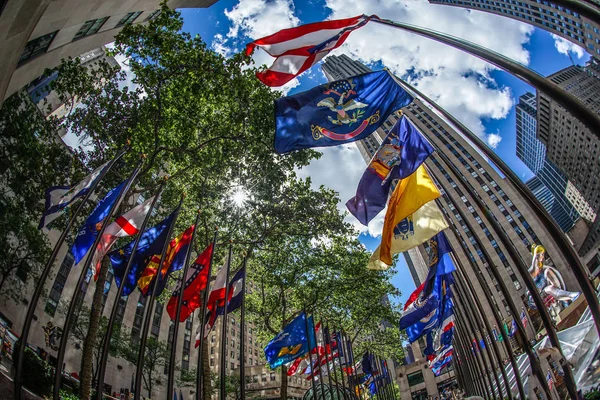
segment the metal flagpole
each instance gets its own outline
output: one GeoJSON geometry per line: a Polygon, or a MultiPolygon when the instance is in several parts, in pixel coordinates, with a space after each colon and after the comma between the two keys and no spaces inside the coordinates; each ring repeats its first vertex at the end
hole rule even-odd
{"type": "Polygon", "coordinates": [[[202,310],[199,314],[200,320],[200,332],[199,347],[197,365],[196,388],[196,399],[203,399],[204,395],[204,375],[203,371],[204,363],[203,350],[205,331],[205,324],[207,304],[210,291],[210,285],[211,275],[216,245],[217,236],[218,232],[218,228],[215,228],[215,232],[213,240],[213,250],[211,255],[207,279],[207,284],[204,290],[204,293],[202,306],[202,310]]]}
{"type": "Polygon", "coordinates": [[[244,351],[245,335],[246,326],[245,323],[245,306],[246,284],[247,271],[246,270],[247,259],[247,255],[244,251],[243,257],[244,255],[242,268],[244,269],[244,278],[242,284],[242,294],[240,322],[241,331],[240,334],[240,400],[245,400],[245,364],[246,352],[244,351]]]}
{"type": "MultiPolygon", "coordinates": [[[[457,335],[455,334],[453,337],[452,341],[455,354],[456,354],[460,369],[463,382],[463,388],[467,394],[472,394],[473,392],[470,378],[470,374],[469,374],[465,364],[465,358],[461,348],[459,344],[457,335]]],[[[456,333],[456,327],[455,330],[456,333]]]]}
{"type": "Polygon", "coordinates": [[[315,379],[314,381],[315,376],[313,368],[314,368],[314,365],[312,357],[312,353],[310,343],[309,335],[313,334],[312,335],[314,338],[314,343],[316,347],[316,336],[313,328],[312,332],[310,332],[310,327],[308,321],[309,317],[306,311],[306,307],[304,305],[303,311],[305,315],[305,325],[307,341],[308,349],[309,361],[311,369],[310,371],[313,393],[313,400],[317,400],[316,388],[315,379]]]}
{"type": "MultiPolygon", "coordinates": [[[[519,272],[523,272],[521,261],[514,254],[515,250],[510,240],[498,222],[475,191],[466,180],[466,179],[449,159],[446,155],[437,149],[436,155],[440,157],[446,166],[450,169],[457,179],[463,179],[465,184],[470,190],[470,195],[485,218],[502,242],[507,250],[519,272]]],[[[510,295],[505,283],[496,268],[490,268],[502,290],[513,316],[516,320],[518,328],[518,334],[530,361],[532,370],[536,375],[547,397],[550,397],[550,391],[541,368],[538,357],[528,340],[523,326],[520,320],[518,310],[513,299],[510,295]]],[[[532,297],[540,296],[525,266],[523,278],[526,284],[531,283],[534,288],[530,290],[532,297]]],[[[484,246],[480,246],[482,251],[486,251],[484,246]]],[[[439,183],[439,178],[435,180],[439,183]]],[[[542,308],[544,307],[542,301],[542,308]]]]}
{"type": "MultiPolygon", "coordinates": [[[[335,326],[333,326],[333,331],[336,336],[337,358],[339,363],[340,369],[343,396],[346,400],[347,397],[345,380],[343,366],[341,357],[341,353],[343,350],[343,341],[341,331],[336,332],[335,326]]],[[[335,366],[335,360],[333,364],[334,373],[337,379],[337,374],[335,366]]],[[[347,361],[347,356],[346,359],[347,361]]]]}
{"type": "MultiPolygon", "coordinates": [[[[452,254],[453,261],[457,267],[455,274],[457,277],[455,280],[461,287],[465,281],[467,288],[462,288],[462,292],[466,294],[471,293],[473,299],[476,307],[478,310],[486,330],[491,335],[492,330],[481,303],[480,299],[475,294],[474,289],[470,281],[467,280],[461,272],[464,271],[464,267],[455,255],[452,254]]],[[[502,363],[502,360],[497,342],[492,338],[491,343],[492,349],[496,358],[497,364],[500,368],[508,399],[512,400],[512,394],[510,388],[510,383],[502,363]]],[[[491,308],[497,323],[501,321],[498,319],[496,311],[493,306],[490,302],[490,308],[491,308]]],[[[494,365],[493,359],[490,359],[490,364],[494,365]]],[[[502,393],[500,390],[500,394],[502,397],[502,393]]]]}
{"type": "MultiPolygon", "coordinates": [[[[329,380],[328,391],[333,394],[333,389],[332,376],[329,365],[329,358],[331,350],[330,341],[330,336],[328,328],[323,325],[322,321],[320,321],[321,328],[321,336],[323,340],[325,351],[325,365],[327,372],[328,382],[329,380]],[[327,334],[324,333],[327,332],[327,334]]],[[[322,365],[319,366],[319,371],[321,382],[322,388],[324,382],[322,372],[322,365]]],[[[337,387],[337,380],[336,382],[336,389],[337,387]]]]}
{"type": "MultiPolygon", "coordinates": [[[[326,399],[325,394],[324,382],[323,378],[322,369],[322,360],[319,356],[317,351],[317,360],[319,377],[319,381],[322,395],[323,399],[326,399]]],[[[321,337],[323,336],[323,332],[324,328],[322,324],[323,323],[320,323],[321,327],[320,332],[321,337]]],[[[327,364],[327,354],[325,350],[325,361],[327,364]]],[[[316,341],[317,334],[315,330],[315,342],[317,345],[317,339],[316,341]]]]}
{"type": "Polygon", "coordinates": [[[579,100],[556,84],[534,71],[498,53],[468,41],[446,34],[430,30],[412,25],[385,19],[371,18],[371,21],[404,30],[436,41],[463,51],[491,64],[515,76],[549,96],[589,128],[593,135],[600,139],[600,134],[595,127],[600,126],[600,116],[586,106],[579,100]]]}
{"type": "MultiPolygon", "coordinates": [[[[472,236],[481,250],[486,263],[489,267],[488,269],[492,274],[494,278],[498,283],[502,294],[508,304],[512,303],[514,304],[513,300],[496,267],[491,261],[492,260],[489,253],[482,243],[477,235],[472,236]]],[[[521,399],[526,398],[519,369],[510,343],[504,342],[511,364],[513,368],[521,399]]],[[[478,281],[485,293],[487,300],[491,303],[492,296],[491,291],[488,287],[484,277],[478,265],[469,258],[470,263],[473,268],[478,281]]],[[[473,226],[464,213],[451,196],[444,195],[444,199],[450,202],[460,216],[462,220],[470,231],[473,232],[473,226]]],[[[452,219],[447,219],[452,227],[457,237],[461,237],[457,227],[453,223],[452,219]]],[[[468,249],[463,241],[459,240],[460,245],[466,253],[469,253],[468,249]]],[[[497,324],[501,325],[500,319],[495,312],[492,312],[497,324]]],[[[435,174],[430,170],[433,179],[439,184],[439,181],[435,174]]],[[[435,202],[442,208],[438,198],[435,202]]],[[[490,303],[490,308],[494,310],[494,306],[490,303]]],[[[511,312],[514,308],[510,308],[511,312]]]]}
{"type": "Polygon", "coordinates": [[[174,388],[174,376],[176,357],[178,333],[180,315],[183,301],[183,294],[186,282],[185,280],[188,274],[191,255],[194,245],[197,230],[201,212],[202,211],[198,210],[194,224],[194,229],[188,246],[184,263],[183,273],[179,281],[180,289],[177,304],[176,315],[173,328],[173,332],[168,373],[167,393],[173,392],[174,388]]]}
{"type": "Polygon", "coordinates": [[[350,347],[351,345],[349,337],[347,337],[346,333],[342,329],[342,334],[344,345],[344,350],[347,358],[348,372],[349,370],[348,379],[348,386],[350,390],[354,393],[356,392],[356,378],[355,363],[352,357],[351,351],[350,347]]]}
{"type": "MultiPolygon", "coordinates": [[[[481,332],[486,332],[491,335],[491,328],[487,319],[480,307],[479,299],[477,299],[471,291],[471,297],[463,285],[462,279],[458,272],[455,272],[456,279],[455,280],[455,286],[462,295],[463,300],[462,303],[470,303],[473,297],[475,306],[478,310],[482,320],[484,321],[483,326],[481,322],[478,318],[478,314],[473,310],[474,319],[478,325],[481,332]]],[[[494,366],[494,359],[489,348],[491,346],[497,361],[497,365],[502,366],[502,361],[500,357],[496,342],[491,339],[491,345],[486,346],[486,349],[490,363],[498,388],[498,393],[501,399],[503,398],[502,387],[498,375],[494,366]]],[[[505,374],[503,372],[503,379],[508,398],[513,399],[509,388],[509,383],[505,374]]],[[[453,257],[456,266],[457,262],[456,257],[453,257]]],[[[500,368],[501,372],[505,369],[500,368]]]]}
{"type": "MultiPolygon", "coordinates": [[[[108,322],[106,335],[104,337],[102,350],[100,358],[97,381],[96,392],[96,396],[97,400],[102,400],[102,392],[106,368],[112,335],[121,296],[124,289],[124,283],[118,288],[108,322]]],[[[135,239],[131,254],[128,260],[123,277],[127,276],[130,270],[142,236],[145,231],[147,224],[150,219],[156,204],[167,182],[163,180],[154,198],[142,223],[138,234],[135,239]]]]}
{"type": "Polygon", "coordinates": [[[170,243],[170,239],[179,214],[183,202],[184,196],[182,195],[174,216],[170,224],[162,251],[159,264],[158,263],[156,274],[150,284],[154,283],[151,294],[146,303],[146,311],[142,333],[140,337],[139,349],[136,370],[136,374],[134,400],[139,400],[141,396],[141,388],[143,375],[145,351],[151,320],[154,314],[154,303],[158,286],[159,286],[158,282],[161,272],[162,265],[164,261],[166,253],[170,243]]]}
{"type": "MultiPolygon", "coordinates": [[[[225,296],[224,301],[224,311],[221,331],[221,346],[220,369],[219,373],[220,377],[220,400],[226,400],[226,384],[225,380],[226,374],[226,365],[227,335],[227,321],[229,285],[229,280],[232,251],[232,244],[230,240],[229,247],[228,260],[225,267],[226,271],[225,296]]],[[[212,312],[217,312],[217,306],[212,312]]],[[[215,317],[218,317],[217,313],[215,317]]]]}
{"type": "Polygon", "coordinates": [[[87,258],[83,265],[70,303],[68,309],[62,331],[63,331],[57,355],[57,361],[54,380],[53,396],[54,400],[59,400],[59,394],[61,383],[64,357],[69,337],[69,332],[71,328],[73,317],[80,300],[82,300],[80,289],[82,285],[93,258],[93,254],[101,240],[105,230],[130,188],[140,170],[143,160],[141,157],[139,161],[127,182],[121,189],[116,201],[111,206],[99,230],[92,246],[88,251],[87,258]]]}
{"type": "Polygon", "coordinates": [[[458,341],[464,355],[465,355],[466,365],[470,373],[473,385],[474,393],[477,395],[484,397],[485,394],[482,388],[479,374],[476,373],[475,366],[476,363],[473,360],[473,356],[474,350],[470,345],[466,343],[467,339],[465,339],[464,332],[464,326],[457,320],[458,324],[456,326],[456,333],[458,341]]]}
{"type": "MultiPolygon", "coordinates": [[[[489,370],[481,349],[479,351],[475,351],[474,357],[482,377],[482,381],[487,397],[497,399],[497,398],[493,392],[489,393],[493,386],[493,385],[489,370]]],[[[455,307],[455,314],[461,321],[466,330],[467,330],[473,335],[476,345],[475,349],[480,348],[478,341],[477,332],[465,311],[463,316],[463,309],[461,308],[466,307],[463,303],[463,307],[455,307]]]]}
{"type": "MultiPolygon", "coordinates": [[[[457,178],[463,181],[475,203],[506,249],[516,268],[524,282],[537,308],[552,345],[557,348],[562,355],[561,345],[556,334],[555,329],[545,305],[531,276],[528,271],[528,267],[521,257],[511,240],[491,211],[479,196],[475,189],[471,185],[466,178],[448,158],[443,152],[439,151],[437,153],[444,162],[457,178]]],[[[526,332],[520,319],[520,314],[514,302],[513,301],[511,310],[519,328],[527,352],[538,358],[527,339],[526,332]]],[[[577,389],[572,376],[570,368],[565,371],[565,383],[571,395],[577,397],[577,389]]],[[[551,393],[542,370],[532,367],[538,376],[538,379],[542,379],[541,385],[549,398],[551,393]]],[[[539,367],[539,359],[537,362],[539,367]]]]}
{"type": "Polygon", "coordinates": [[[14,380],[14,395],[16,400],[22,400],[22,372],[24,351],[28,341],[28,338],[36,307],[51,269],[62,246],[72,226],[87,203],[88,200],[104,177],[111,169],[118,160],[130,149],[127,145],[123,150],[116,155],[103,169],[91,185],[76,209],[68,221],[56,244],[50,257],[47,261],[38,279],[33,293],[28,305],[27,311],[20,337],[20,345],[14,357],[17,359],[14,380]]]}
{"type": "MultiPolygon", "coordinates": [[[[502,393],[500,380],[493,367],[493,359],[489,347],[491,345],[485,345],[485,336],[486,331],[473,308],[473,304],[467,294],[463,291],[463,287],[459,284],[454,285],[456,295],[457,294],[461,304],[465,311],[464,314],[473,331],[477,330],[480,332],[481,340],[484,344],[484,349],[481,348],[480,355],[487,373],[491,391],[492,391],[492,397],[497,398],[495,391],[493,389],[493,381],[495,381],[498,388],[498,394],[501,400],[503,398],[502,393]],[[492,381],[492,375],[494,379],[492,381]],[[485,355],[483,350],[485,350],[485,355]]],[[[457,276],[456,282],[460,278],[457,276]]]]}
{"type": "MultiPolygon", "coordinates": [[[[445,118],[449,121],[487,157],[493,162],[500,171],[512,183],[519,194],[529,205],[551,237],[555,240],[558,248],[562,250],[562,254],[566,258],[592,313],[598,333],[600,334],[600,305],[597,300],[595,291],[589,279],[584,265],[567,237],[550,215],[529,189],[503,160],[476,135],[449,113],[414,87],[396,78],[406,88],[413,92],[430,105],[445,118]]],[[[549,337],[553,346],[560,349],[559,345],[554,342],[553,335],[549,337]]],[[[573,376],[568,366],[568,375],[573,376]]]]}

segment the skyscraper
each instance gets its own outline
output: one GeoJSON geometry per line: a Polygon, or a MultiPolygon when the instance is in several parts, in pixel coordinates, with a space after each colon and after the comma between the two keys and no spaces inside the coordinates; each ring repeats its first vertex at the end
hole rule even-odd
{"type": "MultiPolygon", "coordinates": [[[[456,230],[451,229],[445,230],[456,257],[467,277],[473,284],[476,297],[487,298],[476,277],[477,273],[471,265],[471,261],[481,268],[485,284],[492,294],[491,303],[483,302],[484,312],[491,326],[495,325],[491,307],[495,308],[504,320],[510,322],[512,317],[509,312],[508,304],[492,274],[491,268],[496,269],[507,284],[509,295],[517,304],[517,308],[526,307],[525,286],[507,250],[499,238],[499,233],[493,230],[475,205],[474,196],[478,196],[498,221],[523,260],[531,260],[530,248],[532,244],[542,244],[547,250],[547,263],[556,267],[563,275],[567,288],[578,291],[578,286],[556,242],[547,233],[538,219],[510,182],[506,180],[474,149],[470,143],[419,99],[415,98],[413,102],[402,110],[404,114],[438,150],[425,162],[442,193],[439,203],[448,221],[456,230]],[[444,157],[460,172],[456,175],[445,163],[444,157]],[[490,254],[490,261],[485,257],[485,253],[490,254]]],[[[413,349],[416,363],[398,369],[408,380],[399,379],[402,397],[425,391],[425,395],[436,395],[435,380],[422,366],[423,358],[420,350],[425,344],[414,342],[413,349]]],[[[420,278],[418,265],[423,263],[423,250],[408,253],[414,267],[410,270],[412,275],[420,278]]],[[[383,127],[371,136],[379,136],[376,141],[381,142],[393,122],[388,119],[383,127]]],[[[527,329],[527,334],[531,339],[535,333],[530,323],[527,329]]],[[[324,68],[335,69],[326,58],[324,68]]],[[[368,154],[369,159],[375,152],[368,154]]]]}
{"type": "MultiPolygon", "coordinates": [[[[33,0],[25,2],[17,1],[3,2],[0,11],[0,79],[0,105],[3,100],[43,74],[45,68],[52,68],[60,64],[61,59],[76,56],[114,41],[114,37],[127,25],[147,22],[159,15],[161,1],[157,0],[123,1],[103,0],[78,1],[74,0],[33,0]]],[[[172,0],[167,3],[173,8],[206,7],[212,5],[217,0],[172,0]]]]}
{"type": "MultiPolygon", "coordinates": [[[[579,249],[580,255],[585,255],[592,250],[598,247],[600,239],[600,224],[596,216],[600,207],[600,141],[597,136],[549,97],[538,91],[537,96],[538,111],[537,118],[537,135],[541,142],[545,144],[547,151],[547,158],[559,169],[564,173],[570,183],[566,189],[566,195],[582,217],[589,221],[594,221],[587,237],[579,249]]],[[[600,113],[600,78],[598,77],[599,63],[598,59],[592,58],[583,66],[570,66],[551,75],[547,78],[560,86],[595,112],[600,113]]]]}
{"type": "Polygon", "coordinates": [[[600,25],[568,9],[548,1],[532,0],[428,0],[431,4],[447,5],[482,11],[511,18],[537,27],[559,36],[585,49],[591,54],[600,55],[600,25]]]}
{"type": "Polygon", "coordinates": [[[564,232],[568,232],[579,217],[577,211],[566,197],[567,186],[568,182],[565,175],[546,157],[546,146],[536,137],[537,125],[537,109],[536,96],[528,91],[519,98],[519,102],[516,107],[516,154],[536,176],[538,180],[532,180],[530,188],[564,232]]]}

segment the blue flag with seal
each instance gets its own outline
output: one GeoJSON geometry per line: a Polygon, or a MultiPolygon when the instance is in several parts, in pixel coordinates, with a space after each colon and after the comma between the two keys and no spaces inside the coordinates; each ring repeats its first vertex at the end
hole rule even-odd
{"type": "Polygon", "coordinates": [[[274,369],[280,366],[306,354],[309,350],[309,341],[310,343],[310,350],[316,348],[313,317],[308,317],[308,326],[309,332],[306,331],[306,314],[303,312],[282,329],[282,331],[278,334],[268,343],[264,349],[266,359],[271,369],[274,369]]]}
{"type": "Polygon", "coordinates": [[[167,234],[170,226],[177,211],[175,211],[157,225],[144,231],[141,238],[130,269],[126,277],[124,276],[126,267],[130,256],[131,256],[135,240],[129,243],[120,249],[108,253],[113,269],[115,281],[119,288],[121,284],[125,285],[121,296],[127,296],[133,292],[142,273],[148,264],[156,256],[160,257],[165,241],[168,240],[167,234]]]}
{"type": "Polygon", "coordinates": [[[103,221],[107,218],[109,211],[113,205],[118,199],[123,187],[126,183],[126,180],[116,187],[109,191],[107,195],[101,200],[90,215],[89,215],[84,224],[78,233],[71,248],[71,251],[74,257],[76,265],[83,259],[93,244],[97,236],[98,231],[101,229],[103,221]]]}
{"type": "Polygon", "coordinates": [[[375,131],[394,112],[411,103],[413,98],[396,83],[391,74],[384,70],[360,75],[328,83],[289,97],[283,97],[275,101],[276,121],[275,150],[281,154],[296,150],[318,147],[334,146],[363,139],[375,131]]]}
{"type": "Polygon", "coordinates": [[[346,203],[348,210],[365,226],[385,208],[390,190],[398,179],[403,179],[409,176],[433,153],[434,149],[404,115],[394,126],[382,143],[363,174],[359,183],[355,196],[346,203]]]}

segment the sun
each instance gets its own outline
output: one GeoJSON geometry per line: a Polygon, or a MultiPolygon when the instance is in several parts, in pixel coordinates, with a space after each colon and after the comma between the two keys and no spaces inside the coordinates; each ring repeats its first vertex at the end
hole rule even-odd
{"type": "Polygon", "coordinates": [[[236,188],[232,196],[233,201],[237,207],[242,207],[248,198],[248,194],[246,190],[242,187],[237,187],[239,188],[236,188]]]}

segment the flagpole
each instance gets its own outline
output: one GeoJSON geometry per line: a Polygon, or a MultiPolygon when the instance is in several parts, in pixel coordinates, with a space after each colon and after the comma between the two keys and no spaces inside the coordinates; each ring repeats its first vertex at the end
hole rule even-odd
{"type": "MultiPolygon", "coordinates": [[[[323,399],[326,399],[325,394],[324,381],[322,373],[322,362],[317,353],[317,360],[319,377],[319,381],[323,399]]],[[[320,332],[321,337],[323,337],[324,330],[324,326],[320,323],[321,327],[320,332]]],[[[325,355],[325,361],[327,361],[327,355],[326,348],[324,349],[325,355]]],[[[315,330],[315,339],[317,334],[315,330]]],[[[317,343],[316,339],[314,343],[317,343]]],[[[323,342],[325,345],[324,341],[323,342]]]]}
{"type": "MultiPolygon", "coordinates": [[[[442,151],[437,151],[436,155],[440,157],[445,164],[459,180],[462,179],[464,183],[470,191],[470,195],[481,212],[507,250],[510,256],[530,291],[532,298],[539,297],[539,293],[528,272],[527,269],[517,255],[512,243],[498,222],[474,189],[470,185],[466,179],[442,151]],[[529,288],[530,283],[534,288],[529,288]]],[[[511,297],[504,281],[496,268],[488,268],[493,272],[494,276],[501,288],[513,316],[517,318],[518,333],[530,361],[532,370],[536,375],[547,397],[550,397],[550,392],[547,384],[544,379],[543,373],[538,358],[527,339],[525,331],[519,318],[519,314],[513,298],[511,297]]],[[[540,315],[546,311],[542,301],[541,308],[545,309],[540,311],[540,315]]],[[[549,335],[553,328],[551,325],[547,330],[549,335]]],[[[482,252],[486,252],[485,247],[480,245],[482,252]]],[[[475,234],[476,241],[479,241],[475,234]]],[[[488,260],[492,259],[486,256],[488,260]]],[[[441,182],[437,178],[436,181],[441,182]]],[[[464,221],[468,224],[468,220],[464,221]]]]}
{"type": "MultiPolygon", "coordinates": [[[[455,278],[457,293],[461,299],[461,303],[472,306],[471,297],[467,291],[464,287],[460,276],[455,273],[456,279],[455,278]]],[[[500,398],[504,398],[502,392],[502,387],[497,373],[494,367],[494,361],[489,347],[492,346],[492,350],[496,347],[493,339],[491,345],[486,346],[486,351],[495,379],[497,385],[500,398]]],[[[472,320],[476,321],[480,331],[491,333],[491,329],[489,329],[489,322],[483,326],[481,322],[478,318],[478,316],[474,309],[471,312],[472,316],[472,320]]],[[[486,316],[479,310],[482,320],[487,321],[486,316]]],[[[501,365],[501,360],[498,356],[498,353],[494,352],[497,358],[498,365],[501,365]]],[[[507,390],[508,399],[512,399],[512,397],[509,390],[507,390]]],[[[477,306],[478,299],[475,302],[475,306],[477,306]]],[[[508,380],[504,380],[505,386],[508,380]]],[[[456,261],[455,257],[452,258],[456,261]]]]}
{"type": "Polygon", "coordinates": [[[42,292],[48,276],[52,268],[60,250],[71,228],[91,196],[101,181],[119,159],[130,150],[128,144],[124,149],[119,152],[103,169],[93,182],[76,209],[69,219],[56,244],[50,257],[47,261],[38,279],[32,296],[29,300],[27,311],[20,337],[20,345],[15,356],[17,360],[14,379],[14,395],[16,400],[22,400],[22,372],[24,351],[28,341],[28,338],[36,307],[42,292]]]}
{"type": "MultiPolygon", "coordinates": [[[[332,397],[333,389],[332,378],[329,366],[329,352],[331,352],[330,340],[328,327],[325,327],[320,320],[321,330],[321,336],[323,340],[325,351],[325,364],[327,372],[328,381],[329,381],[328,389],[332,397]],[[325,333],[327,330],[327,336],[325,333]]],[[[319,371],[321,383],[322,386],[324,383],[322,372],[322,368],[323,366],[321,362],[319,366],[319,371]]]]}
{"type": "MultiPolygon", "coordinates": [[[[246,384],[245,379],[245,364],[246,352],[244,351],[245,335],[246,326],[245,323],[245,306],[246,284],[246,277],[245,275],[242,284],[242,295],[240,317],[241,332],[240,335],[240,400],[245,400],[245,388],[246,384]]],[[[242,267],[246,273],[247,254],[244,252],[243,264],[242,267]]]]}
{"type": "Polygon", "coordinates": [[[176,209],[173,219],[169,226],[163,247],[159,263],[156,268],[157,268],[156,274],[149,284],[154,284],[150,296],[146,302],[146,311],[142,333],[140,337],[139,349],[136,368],[136,375],[134,400],[139,400],[141,396],[141,388],[143,376],[145,351],[150,325],[154,312],[154,303],[159,284],[159,280],[162,274],[161,269],[170,243],[173,230],[178,218],[184,198],[182,193],[179,204],[176,209]]]}
{"type": "Polygon", "coordinates": [[[179,322],[183,299],[184,286],[186,282],[185,280],[189,270],[190,265],[189,265],[192,252],[198,227],[201,211],[197,210],[196,218],[194,224],[194,229],[188,246],[184,263],[183,273],[179,281],[179,284],[181,289],[178,297],[176,315],[174,323],[172,340],[168,373],[168,377],[167,392],[170,393],[174,391],[174,376],[176,357],[179,322]]]}
{"type": "MultiPolygon", "coordinates": [[[[225,267],[226,269],[225,294],[224,303],[224,311],[222,323],[221,342],[221,346],[220,369],[219,373],[220,377],[220,400],[226,400],[226,387],[225,383],[226,369],[226,364],[227,334],[227,315],[228,303],[230,266],[232,255],[232,243],[230,239],[229,247],[228,260],[225,267]]],[[[217,318],[217,307],[216,305],[214,311],[217,318]]]]}
{"type": "Polygon", "coordinates": [[[355,364],[351,354],[349,338],[346,336],[345,331],[342,330],[343,344],[345,353],[347,356],[347,364],[350,372],[348,375],[348,388],[354,393],[356,392],[355,387],[356,389],[355,383],[356,383],[355,379],[355,375],[354,366],[355,364]]]}
{"type": "MultiPolygon", "coordinates": [[[[341,333],[341,330],[337,332],[336,331],[335,326],[333,326],[334,333],[336,334],[336,345],[338,352],[337,351],[338,358],[337,356],[340,367],[341,376],[343,395],[346,400],[347,398],[347,394],[345,389],[346,385],[344,376],[344,372],[342,363],[341,356],[340,354],[343,348],[343,341],[341,333]]],[[[335,361],[333,364],[334,372],[335,373],[337,377],[337,374],[335,366],[335,361]]]]}
{"type": "Polygon", "coordinates": [[[468,369],[466,357],[462,349],[458,336],[457,329],[455,329],[456,334],[453,338],[453,345],[456,352],[459,357],[461,371],[465,384],[464,388],[466,393],[471,395],[475,393],[473,386],[472,377],[468,369]]]}
{"type": "Polygon", "coordinates": [[[467,369],[468,369],[473,383],[474,394],[483,397],[485,396],[479,377],[474,368],[476,363],[473,361],[473,357],[474,349],[472,349],[472,346],[466,344],[466,340],[464,336],[464,326],[459,323],[456,326],[457,329],[456,332],[459,345],[462,351],[465,356],[467,369]]]}
{"type": "MultiPolygon", "coordinates": [[[[432,106],[464,134],[474,145],[478,149],[489,158],[510,181],[520,195],[527,203],[545,228],[550,234],[566,259],[572,271],[589,306],[595,322],[597,332],[600,336],[600,304],[597,300],[596,293],[590,281],[584,266],[569,240],[557,224],[529,189],[495,152],[485,145],[481,139],[445,110],[412,86],[400,80],[401,84],[416,94],[432,106]]],[[[490,216],[487,207],[479,205],[481,209],[493,228],[498,234],[518,270],[538,309],[552,346],[557,348],[563,357],[562,348],[549,314],[528,271],[528,267],[523,261],[508,237],[502,230],[498,222],[490,216]]],[[[565,366],[565,384],[571,397],[575,398],[577,394],[577,389],[570,365],[565,366]]],[[[476,203],[481,204],[481,199],[475,195],[473,197],[476,203]]],[[[465,185],[469,185],[462,175],[456,175],[463,178],[465,185]]]]}
{"type": "MultiPolygon", "coordinates": [[[[461,321],[466,330],[470,332],[473,336],[476,344],[474,358],[478,369],[481,376],[482,383],[486,394],[488,399],[493,397],[495,400],[497,399],[494,393],[490,393],[490,390],[493,386],[491,378],[489,375],[489,371],[487,367],[487,363],[484,364],[480,358],[483,359],[482,350],[476,351],[480,347],[478,342],[477,333],[473,326],[471,320],[466,316],[466,312],[463,312],[463,308],[466,307],[463,303],[461,307],[456,307],[455,311],[456,315],[461,321]]],[[[471,341],[471,347],[473,344],[471,341]]]]}
{"type": "MultiPolygon", "coordinates": [[[[456,278],[455,280],[461,288],[461,291],[468,297],[467,293],[471,293],[471,297],[473,298],[475,305],[482,317],[483,323],[487,332],[492,333],[492,329],[482,306],[480,299],[475,294],[474,289],[470,281],[468,281],[461,276],[461,273],[465,268],[453,253],[452,256],[453,260],[458,269],[455,272],[456,278]],[[464,281],[467,286],[466,290],[463,286],[464,281]]],[[[502,360],[497,342],[495,340],[491,340],[491,346],[497,361],[497,365],[500,367],[500,371],[502,375],[508,399],[512,400],[512,393],[510,389],[510,383],[502,364],[502,360]]],[[[491,307],[495,318],[497,319],[497,315],[492,305],[491,307]]],[[[493,359],[490,359],[490,361],[493,367],[493,359]]],[[[500,393],[502,397],[502,392],[500,392],[500,393]]]]}
{"type": "MultiPolygon", "coordinates": [[[[484,292],[496,323],[501,327],[502,322],[496,311],[495,307],[491,300],[493,296],[484,277],[479,265],[467,257],[476,277],[477,281],[484,292]]],[[[490,254],[482,244],[478,236],[474,235],[474,239],[481,250],[485,261],[490,268],[489,268],[495,280],[499,282],[500,291],[508,303],[514,302],[504,284],[496,267],[491,261],[490,254]]],[[[525,392],[523,383],[513,350],[510,343],[504,342],[504,345],[514,372],[519,392],[520,398],[525,399],[525,392]]],[[[444,195],[444,199],[450,202],[467,226],[470,231],[473,231],[473,227],[470,221],[466,217],[465,213],[458,206],[452,197],[444,195]]],[[[455,225],[452,219],[447,219],[453,231],[459,240],[458,241],[466,255],[470,252],[463,242],[462,237],[458,229],[455,225]]],[[[466,271],[463,271],[463,280],[471,289],[475,293],[472,283],[466,277],[466,271]]],[[[432,171],[430,171],[435,181],[439,183],[438,179],[432,171]]],[[[441,208],[440,200],[436,198],[436,202],[441,208]]]]}
{"type": "MultiPolygon", "coordinates": [[[[313,400],[317,400],[316,387],[314,376],[315,376],[314,371],[314,365],[312,357],[312,351],[310,344],[309,335],[311,334],[309,325],[308,320],[308,315],[306,311],[306,307],[304,305],[303,310],[305,317],[305,325],[308,349],[310,368],[311,366],[310,376],[312,385],[313,393],[313,400]]],[[[312,331],[312,335],[314,339],[315,348],[316,350],[317,342],[315,332],[313,327],[312,331]]]]}
{"type": "MultiPolygon", "coordinates": [[[[108,322],[107,329],[103,342],[101,354],[99,361],[99,365],[96,390],[96,396],[97,400],[102,400],[102,392],[111,340],[121,296],[124,289],[124,282],[117,289],[117,291],[108,322]]],[[[124,277],[128,275],[130,270],[140,242],[143,234],[157,202],[167,182],[163,180],[156,194],[140,227],[139,232],[134,241],[133,248],[124,272],[124,277]]]]}
{"type": "Polygon", "coordinates": [[[61,339],[57,355],[57,361],[54,380],[53,399],[59,400],[59,394],[61,383],[64,357],[69,337],[69,332],[71,328],[73,317],[80,300],[83,301],[80,289],[82,285],[93,258],[93,254],[96,250],[98,245],[102,239],[103,234],[110,221],[126,195],[140,170],[143,160],[142,156],[137,165],[126,183],[121,189],[116,200],[111,206],[99,230],[92,246],[88,251],[86,260],[82,268],[70,302],[63,326],[61,339]]]}
{"type": "Polygon", "coordinates": [[[203,399],[204,395],[204,379],[203,368],[204,364],[203,349],[205,330],[205,321],[208,297],[210,292],[210,283],[217,238],[218,228],[215,228],[215,231],[213,239],[213,250],[211,254],[207,278],[207,284],[204,290],[204,293],[202,306],[202,310],[199,314],[200,320],[200,337],[197,365],[196,388],[197,399],[203,399]]]}

